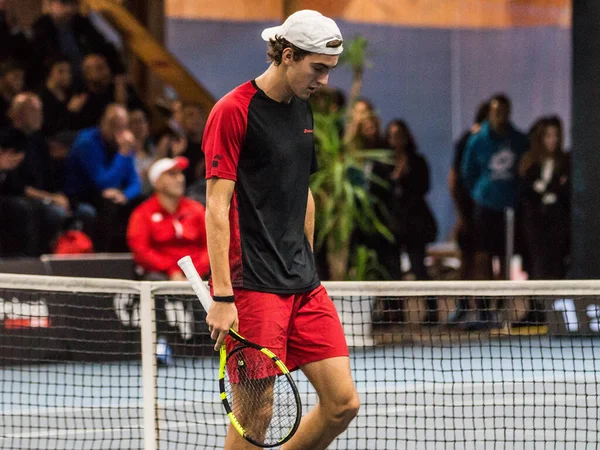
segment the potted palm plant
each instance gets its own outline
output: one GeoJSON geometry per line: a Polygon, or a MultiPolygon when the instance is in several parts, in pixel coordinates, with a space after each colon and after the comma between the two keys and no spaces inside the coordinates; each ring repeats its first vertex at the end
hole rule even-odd
{"type": "MultiPolygon", "coordinates": [[[[378,233],[393,241],[393,235],[380,220],[375,210],[376,200],[360,183],[356,183],[347,175],[352,172],[371,182],[382,182],[369,177],[365,169],[367,160],[389,161],[392,157],[390,150],[362,150],[351,136],[341,135],[339,126],[343,113],[324,112],[314,112],[314,129],[319,167],[319,171],[311,179],[311,189],[315,198],[316,250],[324,248],[328,267],[330,279],[339,280],[364,278],[368,272],[378,269],[375,253],[364,248],[359,248],[356,255],[351,255],[351,238],[357,229],[366,234],[378,233]],[[351,260],[357,262],[361,267],[348,267],[351,260]]],[[[360,94],[362,83],[362,75],[366,65],[366,51],[367,41],[361,36],[347,43],[341,64],[350,66],[353,72],[353,81],[349,103],[349,109],[360,94]]]]}

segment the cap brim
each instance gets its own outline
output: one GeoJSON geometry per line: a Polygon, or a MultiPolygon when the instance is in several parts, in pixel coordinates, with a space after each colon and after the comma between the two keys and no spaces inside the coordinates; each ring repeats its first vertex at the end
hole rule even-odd
{"type": "Polygon", "coordinates": [[[281,26],[276,26],[274,27],[266,28],[261,34],[262,39],[265,41],[269,41],[270,39],[274,39],[277,35],[281,35],[281,26]]]}
{"type": "Polygon", "coordinates": [[[177,168],[181,170],[184,170],[189,167],[189,160],[185,157],[176,157],[175,160],[175,164],[170,170],[174,169],[172,168],[177,168]]]}

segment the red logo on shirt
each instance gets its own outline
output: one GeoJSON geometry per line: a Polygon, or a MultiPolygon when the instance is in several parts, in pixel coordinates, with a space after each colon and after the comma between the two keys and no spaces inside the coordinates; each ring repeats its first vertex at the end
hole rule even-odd
{"type": "Polygon", "coordinates": [[[304,134],[314,133],[313,132],[313,130],[311,129],[304,129],[304,134]]]}

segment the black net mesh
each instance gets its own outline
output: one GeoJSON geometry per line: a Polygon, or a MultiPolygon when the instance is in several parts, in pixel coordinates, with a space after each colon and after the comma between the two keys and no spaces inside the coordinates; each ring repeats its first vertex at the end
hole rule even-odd
{"type": "Polygon", "coordinates": [[[0,449],[143,449],[142,394],[140,335],[133,306],[137,301],[136,296],[120,294],[80,294],[43,291],[9,290],[0,288],[0,449]]]}
{"type": "MultiPolygon", "coordinates": [[[[484,297],[448,295],[427,296],[403,295],[407,284],[397,283],[398,295],[333,294],[350,347],[352,372],[362,403],[358,416],[330,449],[580,449],[596,448],[600,438],[599,398],[600,296],[488,294],[484,297]]],[[[89,294],[0,288],[0,449],[136,449],[144,447],[143,401],[138,296],[129,294],[89,294]]],[[[159,449],[222,449],[228,423],[218,392],[218,356],[208,335],[201,306],[192,295],[156,295],[156,355],[156,442],[159,449]]],[[[301,372],[293,372],[306,413],[316,402],[317,396],[301,372]]]]}

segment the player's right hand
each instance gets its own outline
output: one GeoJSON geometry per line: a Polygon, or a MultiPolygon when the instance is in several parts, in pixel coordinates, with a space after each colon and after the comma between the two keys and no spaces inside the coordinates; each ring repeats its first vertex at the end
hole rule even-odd
{"type": "Polygon", "coordinates": [[[206,320],[211,334],[211,338],[217,340],[214,347],[215,351],[218,351],[222,345],[231,327],[236,331],[238,330],[238,312],[235,303],[215,302],[210,307],[206,320]]]}

